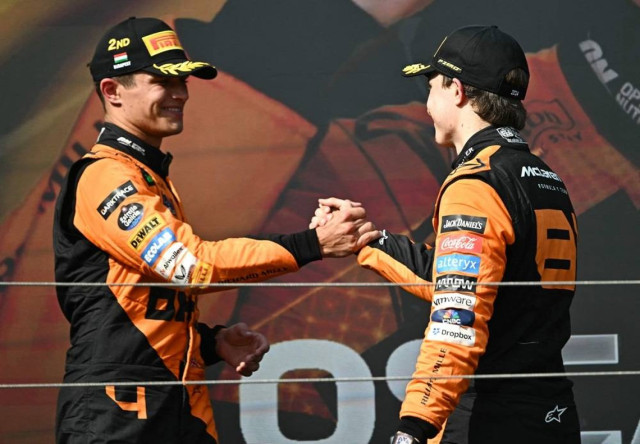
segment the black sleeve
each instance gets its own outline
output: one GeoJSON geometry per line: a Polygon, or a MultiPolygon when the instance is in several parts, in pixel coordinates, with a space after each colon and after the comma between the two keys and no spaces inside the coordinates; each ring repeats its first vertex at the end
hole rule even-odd
{"type": "Polygon", "coordinates": [[[272,234],[259,237],[254,237],[255,239],[270,240],[282,246],[292,254],[296,260],[299,267],[303,266],[310,262],[323,259],[316,231],[311,229],[300,232],[291,234],[272,234]]]}
{"type": "Polygon", "coordinates": [[[372,248],[381,250],[387,254],[396,261],[408,268],[415,275],[430,282],[434,255],[433,250],[422,243],[415,243],[406,236],[387,233],[386,230],[383,230],[383,237],[375,241],[371,242],[368,246],[372,248]]]}
{"type": "Polygon", "coordinates": [[[200,350],[202,358],[207,366],[214,364],[222,360],[216,352],[216,335],[221,329],[226,328],[224,325],[217,325],[212,328],[203,323],[197,323],[197,329],[201,337],[200,350]]]}

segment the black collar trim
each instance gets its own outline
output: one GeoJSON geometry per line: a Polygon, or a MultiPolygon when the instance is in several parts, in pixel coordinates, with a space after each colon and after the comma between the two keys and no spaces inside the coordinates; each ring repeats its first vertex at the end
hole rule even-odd
{"type": "Polygon", "coordinates": [[[105,122],[96,143],[108,146],[131,156],[148,166],[155,172],[164,178],[168,177],[169,167],[173,157],[170,153],[164,153],[156,147],[152,146],[112,123],[105,122]]]}
{"type": "Polygon", "coordinates": [[[489,126],[474,134],[466,143],[460,153],[452,164],[452,168],[455,169],[464,163],[472,159],[481,151],[485,148],[496,145],[521,150],[529,151],[528,145],[517,130],[511,127],[501,127],[489,126]]]}

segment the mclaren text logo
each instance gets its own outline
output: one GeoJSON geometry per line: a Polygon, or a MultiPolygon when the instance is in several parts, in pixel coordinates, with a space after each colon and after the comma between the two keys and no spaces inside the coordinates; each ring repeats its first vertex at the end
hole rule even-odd
{"type": "Polygon", "coordinates": [[[528,166],[522,166],[521,177],[532,177],[530,176],[536,177],[549,178],[557,181],[562,182],[559,176],[555,173],[538,167],[528,166]]]}

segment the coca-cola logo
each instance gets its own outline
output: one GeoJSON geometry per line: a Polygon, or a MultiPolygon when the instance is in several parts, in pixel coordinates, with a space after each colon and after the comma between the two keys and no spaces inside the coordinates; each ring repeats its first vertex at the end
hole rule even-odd
{"type": "Polygon", "coordinates": [[[482,250],[482,238],[474,235],[464,233],[466,234],[456,234],[443,237],[439,245],[439,250],[442,252],[458,251],[475,253],[480,254],[482,250]]]}

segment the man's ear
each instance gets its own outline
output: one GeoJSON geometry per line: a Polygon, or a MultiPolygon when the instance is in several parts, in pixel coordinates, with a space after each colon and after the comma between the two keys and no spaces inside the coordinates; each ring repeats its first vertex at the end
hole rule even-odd
{"type": "Polygon", "coordinates": [[[453,80],[451,86],[454,87],[455,91],[454,92],[454,96],[456,101],[456,105],[461,105],[466,99],[466,95],[464,90],[464,86],[459,79],[455,78],[451,79],[453,80]]]}
{"type": "Polygon", "coordinates": [[[107,102],[114,106],[120,106],[121,103],[120,98],[120,88],[122,88],[121,84],[112,78],[105,78],[100,81],[100,90],[106,102],[107,102]]]}

